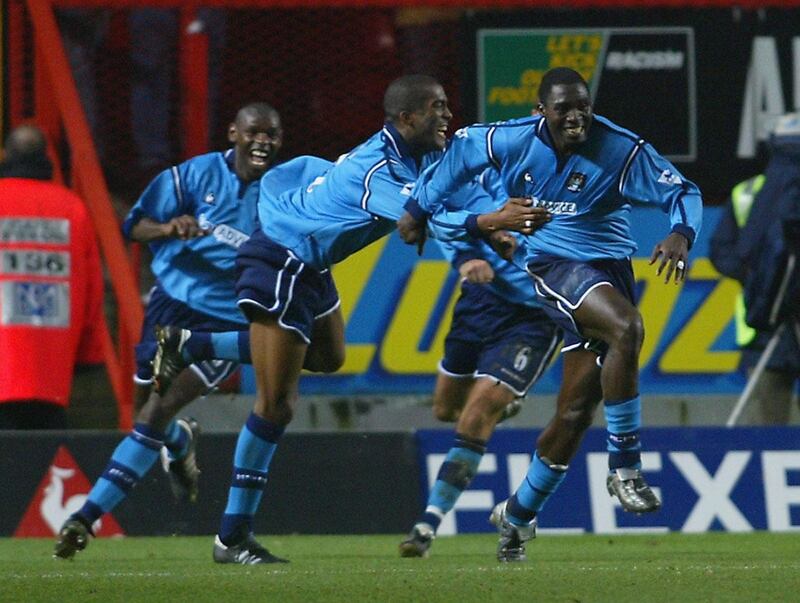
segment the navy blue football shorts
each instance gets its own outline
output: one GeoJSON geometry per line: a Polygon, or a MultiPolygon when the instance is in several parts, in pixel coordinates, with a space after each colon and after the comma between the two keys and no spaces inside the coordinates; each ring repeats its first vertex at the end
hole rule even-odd
{"type": "Polygon", "coordinates": [[[614,260],[577,261],[543,254],[527,266],[528,272],[533,278],[537,298],[550,318],[556,322],[564,331],[564,343],[562,353],[582,346],[593,351],[602,358],[607,350],[607,345],[601,341],[584,337],[574,318],[573,314],[590,292],[600,286],[612,286],[635,306],[636,301],[635,280],[630,259],[614,260]]]}
{"type": "Polygon", "coordinates": [[[462,286],[462,292],[454,307],[451,328],[445,340],[445,354],[439,365],[439,371],[445,375],[457,378],[475,378],[488,377],[505,386],[518,396],[523,397],[547,367],[560,341],[561,332],[542,310],[512,303],[494,294],[488,287],[464,282],[462,286]]]}
{"type": "MultiPolygon", "coordinates": [[[[222,320],[194,310],[185,304],[171,297],[165,292],[160,283],[157,283],[150,292],[143,323],[140,342],[135,349],[137,368],[134,378],[135,383],[142,385],[152,384],[153,376],[151,363],[155,355],[157,347],[155,332],[155,325],[170,325],[192,330],[217,332],[232,331],[240,331],[245,328],[245,324],[222,320]]],[[[212,389],[233,373],[239,364],[226,360],[209,360],[195,363],[189,366],[203,381],[208,388],[212,389]]]]}
{"type": "Polygon", "coordinates": [[[329,270],[320,272],[308,266],[287,249],[268,238],[260,230],[255,233],[239,249],[236,262],[237,276],[236,287],[239,307],[251,322],[260,313],[264,313],[276,319],[282,328],[296,332],[306,343],[310,343],[314,322],[336,310],[340,304],[338,293],[329,270]]]}

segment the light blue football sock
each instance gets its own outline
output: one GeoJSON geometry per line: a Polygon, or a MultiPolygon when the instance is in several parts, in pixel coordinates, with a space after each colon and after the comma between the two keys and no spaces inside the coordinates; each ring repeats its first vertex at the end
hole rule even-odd
{"type": "Polygon", "coordinates": [[[77,513],[90,525],[104,514],[110,511],[126,498],[129,492],[150,469],[158,458],[164,437],[162,433],[144,424],[137,423],[132,431],[117,447],[103,473],[91,490],[83,506],[77,513]]]}
{"type": "Polygon", "coordinates": [[[619,468],[626,468],[641,469],[641,445],[640,441],[641,415],[641,401],[638,395],[632,399],[619,401],[606,401],[604,405],[604,411],[607,424],[607,449],[609,453],[609,470],[613,471],[619,468]]]}
{"type": "Polygon", "coordinates": [[[229,492],[228,501],[222,518],[219,536],[224,545],[231,545],[252,531],[252,520],[259,506],[267,481],[268,468],[284,428],[252,413],[239,435],[235,452],[232,482],[229,492]]]}

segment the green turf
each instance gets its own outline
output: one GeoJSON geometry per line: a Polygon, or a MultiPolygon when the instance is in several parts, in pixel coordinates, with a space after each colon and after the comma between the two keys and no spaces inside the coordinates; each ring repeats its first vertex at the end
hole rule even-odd
{"type": "Polygon", "coordinates": [[[599,601],[603,602],[776,601],[800,600],[800,538],[795,534],[735,534],[716,533],[698,535],[542,536],[528,546],[528,562],[502,565],[494,560],[494,535],[467,535],[437,538],[429,559],[400,559],[397,554],[398,535],[364,536],[279,536],[260,539],[275,553],[292,559],[289,565],[247,567],[215,564],[211,561],[211,537],[186,537],[103,539],[94,541],[71,562],[51,558],[53,541],[34,539],[0,539],[0,601],[169,601],[173,602],[270,601],[281,603],[294,601],[445,602],[599,601]]]}

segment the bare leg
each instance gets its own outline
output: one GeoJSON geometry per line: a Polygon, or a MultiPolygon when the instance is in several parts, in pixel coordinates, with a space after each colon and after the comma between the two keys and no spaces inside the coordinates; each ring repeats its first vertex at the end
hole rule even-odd
{"type": "Polygon", "coordinates": [[[595,410],[602,397],[602,392],[600,376],[601,370],[596,363],[597,356],[591,352],[579,349],[565,353],[563,360],[563,378],[557,401],[557,406],[555,415],[537,440],[537,449],[540,456],[560,465],[568,465],[579,447],[585,432],[592,423],[595,410]]]}
{"type": "Polygon", "coordinates": [[[465,406],[457,422],[456,429],[457,434],[468,436],[485,442],[490,438],[506,406],[516,398],[515,394],[506,387],[489,378],[479,378],[470,392],[465,406]]]}
{"type": "Polygon", "coordinates": [[[162,432],[180,410],[198,397],[206,392],[208,388],[199,376],[195,374],[192,370],[187,368],[183,370],[174,381],[163,397],[153,391],[139,411],[136,418],[137,422],[146,424],[157,430],[162,432]]]}
{"type": "Polygon", "coordinates": [[[306,354],[303,368],[315,372],[331,373],[340,369],[345,359],[345,342],[344,333],[345,327],[341,311],[338,309],[320,318],[315,322],[311,338],[311,343],[308,347],[306,354]]]}
{"type": "Polygon", "coordinates": [[[586,337],[600,339],[610,346],[603,363],[602,376],[603,395],[606,401],[617,401],[630,399],[638,395],[638,361],[644,334],[642,319],[637,309],[615,289],[609,286],[600,286],[593,290],[575,312],[574,316],[586,337]]]}
{"type": "Polygon", "coordinates": [[[254,409],[255,414],[280,426],[288,425],[292,418],[294,404],[296,400],[298,383],[308,346],[295,332],[281,328],[275,320],[265,318],[251,323],[250,329],[251,339],[251,351],[256,383],[256,399],[254,409]]]}
{"type": "Polygon", "coordinates": [[[456,422],[459,418],[471,391],[476,382],[472,377],[459,378],[439,373],[436,381],[433,398],[433,409],[435,417],[440,421],[447,422],[456,422]]]}

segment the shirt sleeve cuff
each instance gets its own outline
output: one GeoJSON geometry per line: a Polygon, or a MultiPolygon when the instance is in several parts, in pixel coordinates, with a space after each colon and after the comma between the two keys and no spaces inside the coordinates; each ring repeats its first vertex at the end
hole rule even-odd
{"type": "Polygon", "coordinates": [[[470,214],[465,221],[464,225],[468,233],[472,238],[476,239],[480,239],[484,237],[484,233],[480,229],[478,225],[478,214],[470,214]]]}
{"type": "Polygon", "coordinates": [[[696,236],[695,230],[690,227],[683,224],[677,224],[672,227],[672,232],[680,234],[687,238],[689,245],[688,249],[691,249],[694,243],[696,236]]]}
{"type": "Polygon", "coordinates": [[[139,216],[129,215],[122,224],[121,228],[123,236],[126,240],[131,240],[131,232],[136,223],[139,221],[139,216]]]}
{"type": "Polygon", "coordinates": [[[423,221],[427,219],[429,215],[426,211],[421,208],[415,199],[411,198],[405,203],[404,208],[415,220],[419,221],[423,221]]]}

